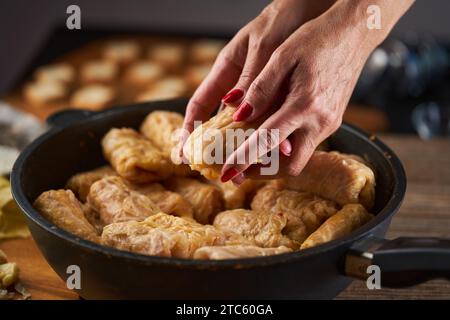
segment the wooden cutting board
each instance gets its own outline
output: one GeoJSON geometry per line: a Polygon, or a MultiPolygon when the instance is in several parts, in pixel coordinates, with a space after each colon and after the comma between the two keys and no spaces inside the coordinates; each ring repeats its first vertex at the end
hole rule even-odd
{"type": "MultiPolygon", "coordinates": [[[[405,136],[388,135],[381,137],[400,157],[405,167],[408,178],[408,187],[406,197],[399,213],[395,216],[387,236],[393,238],[400,236],[421,236],[450,237],[450,141],[442,139],[425,142],[415,137],[405,136]]],[[[31,291],[33,299],[78,299],[77,295],[66,288],[64,283],[47,264],[32,239],[11,240],[0,243],[0,248],[7,254],[10,261],[16,261],[21,270],[21,279],[25,286],[31,291]]],[[[337,299],[450,299],[450,283],[443,280],[435,280],[411,288],[396,290],[389,289],[375,290],[368,290],[363,282],[354,281],[352,285],[339,295],[337,299]]]]}

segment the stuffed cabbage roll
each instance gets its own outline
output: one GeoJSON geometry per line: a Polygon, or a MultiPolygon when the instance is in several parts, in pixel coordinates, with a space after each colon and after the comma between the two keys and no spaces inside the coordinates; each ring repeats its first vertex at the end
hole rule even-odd
{"type": "Polygon", "coordinates": [[[310,193],[304,192],[298,192],[290,190],[279,190],[270,185],[264,187],[258,191],[252,201],[251,206],[252,210],[258,211],[269,212],[273,214],[283,213],[287,218],[286,226],[283,230],[283,233],[297,242],[301,243],[313,232],[328,218],[335,214],[339,209],[336,203],[332,201],[323,199],[310,193]]]}
{"type": "Polygon", "coordinates": [[[371,168],[358,156],[344,154],[337,152],[331,152],[315,151],[307,164],[298,177],[290,177],[286,179],[286,187],[293,190],[310,192],[325,198],[336,202],[341,206],[354,203],[359,203],[369,210],[373,207],[375,198],[375,175],[371,168]]]}
{"type": "Polygon", "coordinates": [[[163,182],[164,186],[168,189],[179,194],[189,202],[193,206],[195,220],[203,224],[211,223],[215,215],[223,209],[223,200],[220,191],[216,187],[191,178],[173,177],[163,182]]]}
{"type": "Polygon", "coordinates": [[[212,260],[231,259],[235,259],[253,257],[257,257],[273,255],[285,253],[293,251],[285,246],[281,246],[276,248],[263,248],[255,246],[247,245],[230,245],[228,246],[208,246],[202,247],[196,250],[193,256],[194,259],[208,259],[212,260]]]}
{"type": "Polygon", "coordinates": [[[367,212],[363,206],[359,204],[350,204],[344,206],[340,211],[328,219],[313,233],[303,242],[301,249],[304,249],[316,246],[342,237],[349,234],[369,221],[373,218],[373,215],[367,212]]]}
{"type": "Polygon", "coordinates": [[[162,213],[158,213],[140,222],[136,221],[131,221],[111,224],[105,227],[102,236],[102,243],[119,249],[144,254],[168,257],[187,258],[192,258],[195,251],[199,248],[205,246],[226,245],[241,242],[237,235],[219,230],[209,225],[203,225],[198,223],[191,219],[172,216],[162,213]]]}
{"type": "Polygon", "coordinates": [[[85,202],[91,186],[92,184],[101,179],[108,176],[114,176],[118,174],[109,166],[103,166],[96,169],[76,174],[69,179],[67,183],[66,187],[74,192],[78,197],[81,201],[85,202]]]}
{"type": "Polygon", "coordinates": [[[237,209],[233,210],[230,210],[219,213],[214,220],[213,225],[219,229],[236,233],[260,247],[274,247],[285,246],[294,249],[299,248],[299,243],[290,239],[283,234],[283,229],[286,227],[287,219],[286,215],[282,213],[274,214],[266,212],[259,212],[243,209],[237,209]]]}
{"type": "Polygon", "coordinates": [[[68,190],[51,190],[42,193],[35,201],[33,206],[38,211],[48,220],[60,228],[73,234],[81,238],[95,242],[99,242],[99,238],[94,227],[89,223],[85,216],[85,212],[86,208],[78,201],[72,191],[68,190]]]}

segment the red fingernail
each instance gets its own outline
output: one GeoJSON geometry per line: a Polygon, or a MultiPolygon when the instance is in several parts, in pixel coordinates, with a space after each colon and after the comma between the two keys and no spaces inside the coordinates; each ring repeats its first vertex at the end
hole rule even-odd
{"type": "Polygon", "coordinates": [[[243,121],[249,117],[252,113],[253,112],[253,108],[249,103],[245,102],[244,102],[240,104],[237,111],[233,114],[233,120],[236,121],[243,121]]]}
{"type": "Polygon", "coordinates": [[[226,182],[233,178],[235,176],[239,173],[235,168],[229,168],[221,177],[221,182],[226,182]]]}
{"type": "Polygon", "coordinates": [[[233,89],[227,93],[222,99],[222,102],[225,103],[230,103],[234,102],[243,97],[244,93],[243,90],[239,89],[233,89]]]}
{"type": "Polygon", "coordinates": [[[289,140],[287,139],[283,141],[282,141],[280,145],[280,149],[281,153],[285,155],[286,156],[290,156],[292,151],[292,146],[289,140]]]}

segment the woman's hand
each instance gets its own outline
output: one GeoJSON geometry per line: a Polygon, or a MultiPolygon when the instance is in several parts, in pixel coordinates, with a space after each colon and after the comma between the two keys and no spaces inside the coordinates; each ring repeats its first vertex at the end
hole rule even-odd
{"type": "Polygon", "coordinates": [[[395,23],[414,1],[406,0],[396,2],[396,7],[383,0],[376,1],[382,10],[391,14],[383,16],[386,22],[383,30],[370,30],[367,26],[367,9],[369,1],[358,1],[340,0],[324,14],[300,27],[276,49],[263,69],[251,84],[233,117],[235,121],[250,121],[271,113],[274,105],[279,105],[274,113],[270,115],[260,127],[232,154],[228,158],[222,169],[222,181],[232,180],[239,185],[246,177],[267,179],[269,176],[260,176],[260,165],[255,165],[263,155],[279,146],[280,142],[288,138],[292,145],[292,152],[290,156],[280,155],[279,168],[276,176],[299,175],[317,146],[339,128],[346,107],[365,62],[372,51],[386,36],[395,23]],[[236,159],[246,159],[246,164],[237,164],[236,159]],[[257,152],[250,152],[251,145],[256,148],[257,152]]]}
{"type": "Polygon", "coordinates": [[[319,1],[301,0],[276,0],[267,6],[259,16],[241,29],[220,53],[209,74],[193,95],[187,107],[184,124],[184,135],[181,140],[183,145],[188,135],[193,129],[195,121],[207,121],[222,99],[226,103],[237,102],[242,99],[245,93],[264,67],[276,48],[282,43],[303,23],[319,15],[332,5],[337,0],[323,0],[319,1]]]}
{"type": "Polygon", "coordinates": [[[365,46],[360,46],[364,42],[363,33],[355,29],[342,30],[340,21],[329,13],[305,24],[297,30],[282,44],[276,49],[263,69],[251,84],[244,98],[233,117],[235,121],[250,121],[268,114],[271,114],[255,133],[228,158],[222,170],[223,182],[232,177],[234,182],[239,183],[246,177],[259,178],[259,165],[248,170],[260,157],[278,146],[280,142],[288,138],[292,146],[292,152],[288,157],[281,155],[278,176],[291,175],[295,176],[299,174],[317,146],[340,126],[343,114],[363,66],[371,50],[365,46]],[[236,159],[246,159],[246,164],[237,164],[236,159]],[[257,152],[248,152],[251,147],[258,148],[257,152]],[[279,104],[273,113],[273,104],[279,104]],[[274,138],[277,132],[278,138],[274,138]]]}
{"type": "Polygon", "coordinates": [[[232,180],[238,184],[248,177],[264,179],[288,175],[298,175],[301,171],[317,146],[340,126],[343,114],[365,62],[371,52],[386,36],[398,20],[414,1],[410,0],[389,1],[385,0],[339,0],[323,14],[299,26],[292,22],[296,0],[289,1],[291,7],[282,7],[285,2],[281,0],[277,11],[269,7],[256,19],[239,32],[219,56],[210,74],[195,93],[188,106],[184,127],[190,133],[194,120],[207,120],[221,96],[228,90],[232,88],[223,98],[223,102],[239,104],[233,117],[235,121],[250,121],[260,117],[267,120],[233,153],[228,157],[222,169],[222,181],[232,180]],[[282,150],[277,174],[269,177],[260,175],[261,164],[257,164],[263,156],[278,147],[282,150]],[[377,5],[382,15],[382,29],[368,29],[368,6],[377,5]],[[238,160],[245,159],[245,164],[240,164],[238,160]],[[257,153],[250,149],[257,146],[257,153]]]}
{"type": "Polygon", "coordinates": [[[263,124],[232,154],[228,158],[222,169],[222,181],[232,180],[239,185],[246,177],[267,179],[272,177],[261,175],[261,165],[255,165],[263,155],[279,146],[280,142],[290,139],[292,152],[289,156],[279,155],[279,163],[277,177],[289,175],[294,176],[298,175],[306,164],[316,147],[340,126],[344,112],[365,62],[372,51],[386,36],[396,21],[413,2],[409,0],[396,2],[398,7],[388,7],[386,1],[378,1],[382,9],[395,11],[388,18],[383,31],[367,29],[366,1],[357,2],[342,0],[324,14],[300,27],[276,49],[263,69],[251,84],[233,117],[235,121],[250,121],[271,114],[263,124]],[[245,164],[238,164],[237,159],[246,159],[245,164]],[[255,148],[256,152],[250,152],[250,148],[255,148]]]}

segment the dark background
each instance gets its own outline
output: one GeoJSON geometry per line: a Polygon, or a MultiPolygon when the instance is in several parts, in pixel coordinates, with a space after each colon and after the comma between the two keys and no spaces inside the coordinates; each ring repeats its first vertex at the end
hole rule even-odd
{"type": "MultiPolygon", "coordinates": [[[[263,0],[135,0],[130,1],[116,0],[85,0],[79,1],[57,0],[1,0],[0,5],[0,72],[0,96],[9,91],[38,65],[48,63],[65,52],[77,48],[89,40],[118,33],[131,33],[140,32],[185,35],[215,36],[229,38],[263,9],[271,1],[263,0]],[[73,3],[81,7],[81,30],[70,30],[66,29],[67,7],[73,3]]],[[[409,53],[403,60],[400,68],[391,68],[384,71],[383,77],[374,82],[372,73],[363,72],[352,100],[358,104],[373,106],[382,111],[389,119],[391,131],[399,133],[413,133],[418,131],[411,120],[414,108],[421,104],[435,102],[439,103],[439,109],[433,110],[426,109],[424,118],[435,123],[437,135],[448,135],[450,128],[450,92],[450,55],[450,21],[447,16],[450,11],[450,0],[416,0],[415,4],[399,22],[388,40],[401,41],[400,46],[408,46],[409,53]],[[439,63],[440,50],[448,51],[445,63],[439,63]],[[428,50],[424,55],[422,46],[428,50]]],[[[398,54],[398,42],[383,48],[395,59],[398,54]]]]}
{"type": "MultiPolygon", "coordinates": [[[[12,86],[19,76],[28,67],[31,60],[42,47],[44,42],[55,28],[65,26],[66,12],[67,5],[76,4],[81,7],[82,19],[82,30],[116,29],[121,30],[164,30],[168,31],[203,32],[207,30],[209,34],[226,35],[231,35],[247,22],[257,15],[266,4],[271,2],[266,0],[156,0],[134,0],[130,1],[116,0],[89,0],[77,1],[55,0],[1,0],[0,5],[0,42],[1,46],[0,55],[0,69],[2,73],[0,80],[0,94],[12,86]]],[[[446,40],[450,38],[450,21],[447,16],[450,11],[450,0],[417,0],[413,7],[402,19],[392,34],[401,35],[413,32],[421,34],[430,34],[446,40]]]]}

